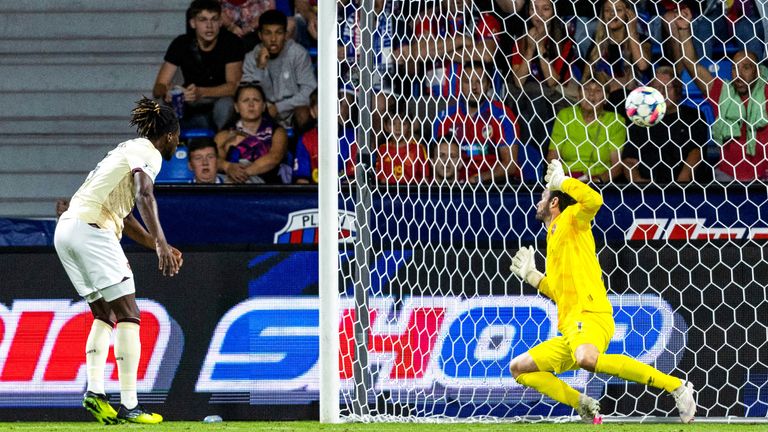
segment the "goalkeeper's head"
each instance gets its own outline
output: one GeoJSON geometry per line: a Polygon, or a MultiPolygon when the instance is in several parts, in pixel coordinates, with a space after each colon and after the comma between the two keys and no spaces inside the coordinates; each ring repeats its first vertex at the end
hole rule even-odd
{"type": "Polygon", "coordinates": [[[537,203],[536,214],[536,219],[543,222],[547,225],[569,206],[576,203],[575,199],[566,193],[561,191],[556,191],[547,189],[542,193],[541,200],[537,203]]]}

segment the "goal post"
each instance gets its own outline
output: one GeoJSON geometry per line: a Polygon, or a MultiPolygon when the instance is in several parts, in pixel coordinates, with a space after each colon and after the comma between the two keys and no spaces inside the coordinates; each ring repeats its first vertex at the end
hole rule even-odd
{"type": "Polygon", "coordinates": [[[339,423],[339,391],[340,387],[338,362],[339,342],[338,334],[339,310],[339,259],[338,234],[339,230],[338,215],[338,195],[339,191],[337,163],[338,143],[338,124],[328,119],[334,119],[338,110],[336,45],[337,32],[335,0],[320,0],[318,10],[318,33],[323,36],[318,38],[318,75],[320,84],[318,88],[318,110],[323,113],[318,125],[319,131],[319,183],[318,187],[319,201],[319,292],[320,307],[319,312],[319,352],[320,422],[325,423],[339,423]]]}

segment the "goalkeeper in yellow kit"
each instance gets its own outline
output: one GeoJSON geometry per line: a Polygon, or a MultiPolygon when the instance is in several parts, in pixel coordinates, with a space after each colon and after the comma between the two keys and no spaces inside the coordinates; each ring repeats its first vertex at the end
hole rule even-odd
{"type": "Polygon", "coordinates": [[[566,178],[560,162],[554,159],[549,165],[545,179],[547,186],[536,208],[536,219],[542,221],[547,229],[546,275],[536,270],[533,247],[523,248],[518,251],[512,261],[511,271],[555,302],[558,308],[558,329],[561,335],[541,343],[512,360],[510,368],[515,380],[525,386],[531,387],[557,401],[573,407],[586,422],[601,423],[598,401],[577,391],[554,375],[579,368],[594,372],[607,374],[631,381],[663,389],[673,394],[682,421],[688,423],[693,420],[696,408],[692,384],[661,372],[651,366],[624,355],[604,354],[614,334],[613,308],[608,299],[602,279],[602,271],[596,255],[594,238],[591,231],[591,223],[602,204],[602,196],[577,179],[566,178]]]}

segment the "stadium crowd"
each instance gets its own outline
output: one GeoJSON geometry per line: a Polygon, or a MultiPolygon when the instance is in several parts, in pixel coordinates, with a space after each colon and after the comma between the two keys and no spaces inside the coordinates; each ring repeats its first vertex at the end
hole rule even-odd
{"type": "MultiPolygon", "coordinates": [[[[508,183],[541,181],[545,163],[557,157],[571,176],[598,183],[697,183],[768,180],[768,114],[766,110],[768,70],[764,65],[768,3],[763,0],[636,0],[571,1],[553,0],[373,0],[373,46],[363,48],[361,28],[367,20],[359,0],[337,0],[339,83],[339,176],[352,181],[356,162],[369,164],[369,180],[384,184],[508,183]],[[664,94],[668,110],[660,124],[647,128],[632,124],[624,115],[624,100],[631,90],[647,84],[664,94]],[[361,101],[369,97],[370,117],[361,129],[361,101]],[[362,69],[371,73],[372,88],[362,88],[362,69]],[[360,133],[369,134],[367,149],[357,147],[360,133]],[[373,61],[372,70],[363,68],[364,61],[373,61]]],[[[318,136],[317,77],[317,0],[194,0],[186,13],[187,32],[171,41],[153,86],[154,97],[182,111],[181,130],[210,130],[206,137],[188,139],[190,182],[306,184],[317,183],[318,136]]]]}

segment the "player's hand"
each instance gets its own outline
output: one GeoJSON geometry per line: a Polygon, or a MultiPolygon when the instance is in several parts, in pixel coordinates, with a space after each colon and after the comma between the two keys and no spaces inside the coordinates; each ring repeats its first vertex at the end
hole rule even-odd
{"type": "Polygon", "coordinates": [[[561,190],[562,184],[566,177],[565,176],[562,164],[559,160],[554,159],[549,163],[546,174],[544,179],[546,183],[546,187],[550,190],[561,190]]]}
{"type": "Polygon", "coordinates": [[[163,275],[172,277],[179,273],[180,262],[180,256],[177,258],[174,253],[174,248],[173,248],[165,242],[158,242],[156,245],[156,251],[159,261],[159,269],[163,275]]]}
{"type": "Polygon", "coordinates": [[[512,260],[512,264],[510,267],[510,271],[521,279],[525,281],[530,271],[535,270],[535,266],[534,251],[532,246],[520,248],[512,260]]]}
{"type": "Polygon", "coordinates": [[[181,252],[176,248],[172,246],[171,247],[173,255],[176,260],[179,269],[182,267],[183,263],[183,256],[181,252]]]}
{"type": "Polygon", "coordinates": [[[540,282],[544,278],[544,274],[538,271],[535,266],[535,252],[532,246],[528,246],[520,249],[512,259],[512,264],[510,267],[511,272],[529,284],[538,289],[540,282]]]}

